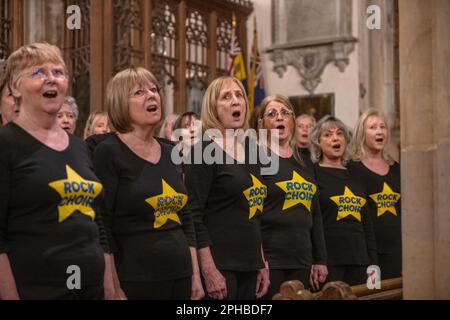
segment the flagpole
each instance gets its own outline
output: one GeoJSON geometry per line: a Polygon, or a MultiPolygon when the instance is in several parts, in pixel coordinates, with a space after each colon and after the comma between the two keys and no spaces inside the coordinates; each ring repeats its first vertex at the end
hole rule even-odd
{"type": "Polygon", "coordinates": [[[248,81],[249,87],[249,96],[248,94],[249,102],[249,108],[250,112],[253,112],[255,98],[254,100],[255,84],[256,71],[257,41],[257,33],[256,20],[256,16],[254,16],[254,26],[253,35],[252,52],[250,60],[250,66],[251,68],[249,74],[249,83],[248,81]]]}

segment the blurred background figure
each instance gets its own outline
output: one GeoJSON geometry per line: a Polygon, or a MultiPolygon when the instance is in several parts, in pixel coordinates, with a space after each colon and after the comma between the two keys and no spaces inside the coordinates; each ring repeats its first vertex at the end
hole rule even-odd
{"type": "Polygon", "coordinates": [[[9,122],[13,121],[17,117],[19,113],[19,108],[20,107],[16,106],[15,100],[6,82],[6,79],[0,79],[0,127],[5,125],[9,122]]]}
{"type": "Polygon", "coordinates": [[[84,139],[86,139],[91,136],[93,135],[109,133],[111,131],[110,129],[108,116],[106,112],[99,111],[95,111],[90,114],[87,120],[84,132],[84,139]]]}
{"type": "Polygon", "coordinates": [[[181,134],[182,135],[178,134],[173,138],[181,142],[183,148],[189,148],[197,142],[199,133],[197,130],[200,130],[200,122],[198,113],[188,111],[184,113],[177,118],[173,126],[173,133],[175,130],[182,129],[181,134]]]}
{"type": "Polygon", "coordinates": [[[296,134],[297,146],[299,150],[301,157],[305,164],[307,168],[312,168],[313,166],[311,159],[311,154],[309,149],[310,143],[310,139],[311,133],[316,124],[316,120],[312,115],[306,114],[302,114],[296,118],[296,134]]]}
{"type": "Polygon", "coordinates": [[[304,149],[308,149],[310,144],[310,135],[316,123],[316,121],[314,117],[308,114],[302,114],[296,118],[296,129],[297,127],[296,134],[297,145],[301,150],[304,149]]]}
{"type": "Polygon", "coordinates": [[[76,127],[76,123],[79,114],[78,107],[74,98],[70,96],[66,96],[64,99],[64,103],[57,114],[57,120],[62,129],[66,131],[71,134],[74,134],[76,127]]]}
{"type": "Polygon", "coordinates": [[[167,115],[161,127],[159,134],[159,136],[168,140],[173,141],[172,136],[173,128],[174,124],[177,119],[179,115],[175,113],[173,113],[168,115],[167,115]]]}

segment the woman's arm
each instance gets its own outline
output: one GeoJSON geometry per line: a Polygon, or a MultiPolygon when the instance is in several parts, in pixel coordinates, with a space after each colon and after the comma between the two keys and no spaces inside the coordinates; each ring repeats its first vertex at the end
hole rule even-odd
{"type": "Polygon", "coordinates": [[[0,154],[0,299],[6,300],[19,299],[19,297],[9,259],[7,254],[8,250],[7,240],[8,206],[10,195],[11,181],[11,172],[10,165],[11,161],[8,157],[8,151],[14,150],[9,144],[2,140],[0,140],[0,150],[4,150],[0,154]]]}
{"type": "Polygon", "coordinates": [[[199,300],[203,298],[205,294],[201,281],[200,271],[198,262],[197,253],[197,249],[194,247],[190,247],[191,258],[192,262],[192,266],[193,272],[192,279],[191,300],[199,300]]]}
{"type": "Polygon", "coordinates": [[[6,253],[2,253],[0,256],[0,300],[18,300],[19,296],[11,268],[10,264],[9,259],[6,253]]]}
{"type": "Polygon", "coordinates": [[[258,271],[256,286],[256,298],[258,299],[262,297],[267,294],[269,286],[270,286],[270,279],[269,266],[268,262],[265,258],[265,257],[262,245],[261,246],[261,255],[263,259],[264,265],[264,267],[258,271]]]}
{"type": "Polygon", "coordinates": [[[312,202],[311,212],[312,216],[313,224],[311,232],[312,252],[313,260],[313,264],[311,268],[310,281],[311,287],[315,290],[320,290],[320,284],[325,282],[328,274],[327,265],[326,267],[327,255],[324,234],[322,217],[318,195],[317,191],[312,202]]]}
{"type": "Polygon", "coordinates": [[[217,268],[211,254],[210,247],[206,247],[198,250],[198,254],[200,267],[201,272],[205,282],[205,286],[208,294],[211,298],[221,300],[226,298],[228,293],[227,294],[226,280],[217,268]]]}
{"type": "Polygon", "coordinates": [[[116,168],[113,163],[114,159],[109,149],[103,145],[99,145],[95,150],[93,157],[94,169],[97,176],[100,180],[103,186],[103,195],[97,206],[97,210],[96,219],[99,226],[101,240],[103,248],[105,252],[105,273],[104,277],[105,299],[126,299],[120,286],[120,282],[115,267],[114,257],[112,253],[116,248],[112,231],[113,217],[115,206],[116,197],[119,181],[118,173],[116,168]]]}

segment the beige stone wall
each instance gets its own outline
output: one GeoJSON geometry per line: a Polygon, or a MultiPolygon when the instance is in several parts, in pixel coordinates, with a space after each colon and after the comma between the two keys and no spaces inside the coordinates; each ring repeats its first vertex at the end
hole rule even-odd
{"type": "Polygon", "coordinates": [[[448,90],[450,79],[450,40],[447,33],[450,28],[450,2],[443,0],[424,1],[420,0],[399,0],[400,16],[400,80],[402,159],[402,169],[403,263],[403,268],[404,299],[450,299],[450,216],[448,200],[450,196],[450,176],[448,171],[450,160],[450,96],[448,90]]]}
{"type": "MultiPolygon", "coordinates": [[[[270,55],[262,51],[272,45],[271,32],[272,34],[271,7],[271,0],[253,0],[254,6],[254,12],[249,18],[247,23],[248,37],[248,52],[251,52],[251,43],[253,36],[253,16],[256,15],[258,26],[258,36],[259,46],[262,56],[263,66],[266,83],[266,94],[273,94],[277,93],[289,96],[294,96],[307,95],[308,93],[301,84],[301,77],[293,66],[289,66],[281,79],[273,70],[273,63],[270,59],[270,55]]],[[[335,115],[343,120],[348,126],[353,127],[357,120],[359,115],[359,75],[358,54],[359,46],[357,43],[355,49],[349,56],[350,63],[342,74],[333,63],[326,66],[321,78],[322,82],[318,86],[313,94],[331,93],[335,93],[335,115]]],[[[352,35],[358,39],[359,30],[358,26],[361,18],[360,11],[360,0],[352,0],[352,35]]]]}

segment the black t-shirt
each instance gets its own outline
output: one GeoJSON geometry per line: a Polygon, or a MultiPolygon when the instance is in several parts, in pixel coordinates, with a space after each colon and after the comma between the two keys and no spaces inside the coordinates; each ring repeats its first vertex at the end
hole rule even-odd
{"type": "MultiPolygon", "coordinates": [[[[92,157],[95,149],[99,144],[107,139],[112,136],[116,135],[116,133],[114,132],[108,132],[110,133],[92,135],[85,139],[85,142],[88,148],[91,157],[92,157]]],[[[158,137],[154,137],[159,141],[170,145],[175,145],[172,141],[162,138],[158,137]]]]}
{"type": "Polygon", "coordinates": [[[192,269],[189,246],[196,246],[194,229],[191,216],[187,206],[187,193],[182,180],[181,167],[173,164],[171,160],[171,145],[159,142],[161,147],[161,157],[158,163],[154,164],[139,157],[116,135],[112,135],[97,146],[94,152],[94,159],[95,171],[102,182],[105,190],[105,197],[101,204],[101,210],[109,240],[115,255],[115,260],[118,274],[121,281],[161,281],[186,277],[192,275],[192,269]]]}
{"type": "Polygon", "coordinates": [[[289,269],[310,268],[312,264],[326,264],[326,251],[321,213],[318,201],[317,184],[305,167],[296,161],[294,157],[288,158],[279,157],[279,172],[274,175],[264,175],[264,181],[268,189],[268,194],[264,204],[264,212],[261,216],[261,225],[264,253],[271,269],[289,269]]]}
{"type": "Polygon", "coordinates": [[[261,237],[259,221],[259,217],[262,211],[267,190],[259,173],[259,165],[248,163],[239,163],[230,156],[214,142],[206,141],[200,141],[193,149],[208,153],[208,149],[218,159],[222,159],[222,164],[218,163],[208,164],[200,159],[200,163],[187,165],[185,180],[189,195],[189,206],[193,214],[198,244],[198,248],[204,248],[209,246],[216,265],[219,270],[242,271],[254,271],[263,267],[261,251],[261,237]]]}
{"type": "Polygon", "coordinates": [[[402,250],[401,243],[401,208],[400,169],[400,165],[396,163],[389,167],[389,172],[384,176],[376,173],[367,168],[363,163],[359,162],[352,162],[348,165],[358,176],[358,178],[364,185],[367,191],[368,197],[368,204],[375,232],[378,253],[385,254],[392,254],[401,255],[402,250]]]}
{"type": "Polygon", "coordinates": [[[99,285],[103,283],[104,261],[103,252],[109,250],[99,214],[95,210],[95,200],[102,191],[102,187],[94,173],[92,164],[83,141],[69,134],[69,145],[64,151],[56,151],[43,144],[13,122],[0,129],[0,253],[7,253],[16,283],[21,284],[42,284],[60,286],[66,286],[68,266],[75,265],[81,269],[81,285],[99,285]]]}
{"type": "Polygon", "coordinates": [[[311,159],[311,153],[309,149],[310,148],[298,148],[302,161],[306,168],[305,168],[308,172],[310,174],[314,176],[314,165],[311,159]]]}
{"type": "Polygon", "coordinates": [[[324,228],[325,239],[327,248],[328,264],[333,266],[340,265],[363,265],[376,264],[377,260],[376,246],[373,228],[367,207],[367,196],[364,188],[354,176],[352,172],[346,169],[328,168],[315,164],[316,177],[319,187],[319,196],[324,228]]]}

